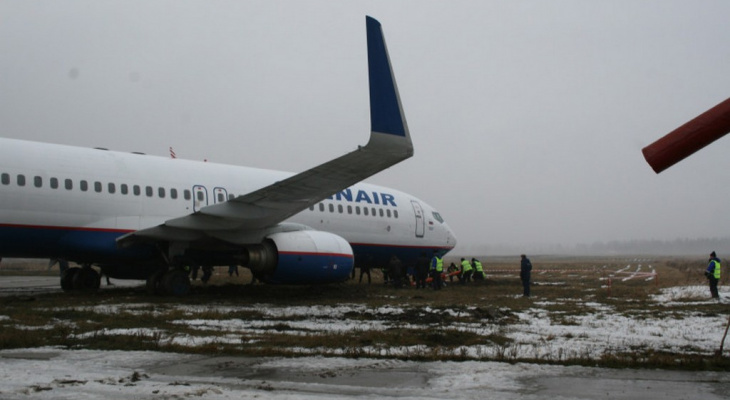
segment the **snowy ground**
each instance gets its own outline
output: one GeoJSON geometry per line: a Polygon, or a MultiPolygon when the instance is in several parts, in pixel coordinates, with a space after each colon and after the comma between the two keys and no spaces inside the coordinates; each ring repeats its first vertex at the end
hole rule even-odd
{"type": "MultiPolygon", "coordinates": [[[[479,321],[454,323],[449,328],[484,336],[495,334],[511,339],[510,343],[502,346],[488,345],[458,347],[450,351],[465,358],[479,360],[508,359],[539,359],[549,361],[562,361],[568,359],[597,359],[606,354],[629,352],[635,349],[662,351],[683,354],[712,354],[718,347],[728,320],[727,312],[710,315],[687,311],[676,312],[671,308],[679,303],[684,306],[714,304],[718,302],[708,298],[706,286],[688,286],[664,289],[652,299],[657,304],[666,306],[672,316],[653,311],[625,316],[606,305],[580,299],[563,299],[548,302],[535,297],[532,308],[515,314],[518,319],[514,324],[485,324],[479,321]],[[576,302],[588,310],[580,315],[562,316],[560,312],[546,311],[546,306],[576,302]]],[[[211,319],[189,318],[170,321],[202,333],[198,335],[169,334],[164,330],[144,328],[115,330],[105,329],[87,332],[78,337],[92,337],[100,335],[137,335],[141,338],[151,338],[164,344],[170,343],[187,347],[205,346],[213,343],[233,345],[240,343],[245,338],[266,335],[274,325],[292,335],[310,335],[336,333],[351,333],[355,335],[371,330],[384,330],[394,327],[414,329],[430,329],[430,325],[395,322],[384,317],[404,313],[407,306],[399,307],[391,306],[372,308],[362,305],[276,307],[268,304],[228,307],[217,305],[155,305],[139,303],[135,304],[110,304],[74,308],[104,315],[126,313],[137,315],[175,310],[187,315],[205,315],[209,310],[221,314],[250,311],[262,315],[259,319],[222,318],[211,319]],[[371,320],[349,319],[350,315],[358,316],[369,313],[371,320]]],[[[357,348],[362,355],[379,357],[410,355],[428,352],[428,348],[415,346],[402,347],[372,345],[357,348]]],[[[290,351],[304,355],[324,354],[331,356],[345,355],[351,348],[299,348],[293,342],[290,351]]],[[[426,307],[418,311],[424,314],[436,312],[458,315],[470,310],[434,310],[426,307]]],[[[730,304],[730,287],[722,287],[723,304],[730,304]]]]}
{"type": "MultiPolygon", "coordinates": [[[[302,358],[258,358],[207,356],[151,352],[98,351],[51,348],[0,350],[0,399],[144,399],[148,398],[173,399],[203,397],[207,399],[253,398],[293,399],[359,397],[536,399],[550,397],[557,399],[629,398],[656,399],[701,398],[705,400],[728,398],[729,373],[616,370],[483,361],[498,358],[558,361],[570,358],[597,359],[606,354],[650,349],[678,354],[712,354],[718,347],[728,320],[730,287],[721,287],[722,305],[717,314],[688,311],[694,307],[718,303],[708,298],[706,285],[666,288],[650,299],[653,311],[626,316],[609,306],[582,299],[533,299],[531,307],[512,315],[510,324],[488,324],[477,322],[459,322],[449,328],[486,336],[494,333],[512,339],[507,346],[465,346],[449,350],[473,361],[457,362],[402,362],[388,356],[413,355],[428,349],[408,347],[364,346],[361,352],[378,358],[340,358],[347,349],[329,348],[315,349],[299,347],[294,341],[288,349],[302,358]],[[578,315],[563,315],[547,307],[576,302],[586,311],[578,315]]],[[[136,335],[189,348],[214,343],[237,345],[245,338],[265,334],[272,324],[307,335],[336,332],[356,335],[371,330],[385,330],[395,326],[429,330],[428,324],[410,325],[386,317],[406,313],[408,305],[377,307],[358,305],[277,307],[269,304],[230,307],[218,305],[119,303],[75,308],[105,315],[175,314],[192,316],[168,321],[200,333],[183,334],[148,328],[87,331],[76,335],[136,335]],[[261,318],[196,318],[213,311],[218,315],[248,310],[261,314],[261,318]],[[368,320],[349,317],[368,313],[368,320]]],[[[418,311],[424,314],[436,312],[458,315],[470,310],[435,310],[425,307],[418,311]]],[[[0,324],[12,323],[11,318],[0,311],[0,324]]],[[[730,344],[726,344],[725,356],[730,356],[730,344]]],[[[47,329],[36,326],[27,329],[47,329]]]]}
{"type": "Polygon", "coordinates": [[[723,372],[695,372],[616,370],[593,368],[483,362],[411,362],[392,360],[354,359],[314,357],[296,358],[258,358],[214,357],[151,352],[96,351],[82,350],[33,349],[0,351],[0,398],[9,400],[20,399],[183,399],[187,398],[224,399],[320,399],[351,398],[370,399],[383,398],[422,399],[426,398],[493,399],[624,399],[663,400],[700,398],[704,400],[727,399],[730,376],[723,372]]]}

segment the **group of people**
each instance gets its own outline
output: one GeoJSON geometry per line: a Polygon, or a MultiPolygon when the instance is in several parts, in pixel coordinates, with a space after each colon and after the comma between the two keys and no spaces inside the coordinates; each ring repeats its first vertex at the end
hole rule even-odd
{"type": "MultiPolygon", "coordinates": [[[[443,258],[435,253],[430,259],[425,252],[421,254],[414,266],[405,268],[398,256],[392,256],[387,267],[381,269],[385,284],[389,284],[396,288],[413,285],[418,289],[424,289],[429,287],[435,290],[440,290],[445,286],[447,277],[449,283],[454,283],[454,278],[462,285],[472,282],[484,281],[486,276],[483,264],[476,258],[467,259],[462,257],[459,265],[453,262],[445,269],[443,258]]],[[[526,256],[522,255],[520,279],[522,279],[525,297],[529,297],[530,273],[532,267],[530,261],[526,256]]],[[[363,282],[363,277],[367,274],[367,284],[372,283],[369,266],[360,266],[359,284],[363,282]]],[[[353,279],[355,274],[353,269],[353,279]]]]}
{"type": "Polygon", "coordinates": [[[445,274],[443,267],[443,259],[435,254],[430,263],[430,276],[431,274],[434,289],[438,290],[442,288],[444,283],[444,279],[448,277],[450,283],[453,283],[455,276],[462,285],[474,281],[484,281],[486,277],[482,263],[475,258],[468,260],[465,258],[461,258],[459,266],[452,262],[447,268],[445,274]]]}
{"type": "MultiPolygon", "coordinates": [[[[461,260],[461,269],[452,262],[445,272],[443,259],[440,255],[435,254],[429,259],[426,253],[421,253],[414,266],[406,268],[403,267],[402,263],[398,257],[394,255],[391,258],[388,267],[381,270],[383,274],[385,284],[392,284],[395,288],[400,288],[406,285],[413,285],[418,289],[430,287],[435,290],[439,290],[445,285],[444,281],[447,276],[452,283],[455,276],[462,284],[472,281],[484,280],[485,276],[483,266],[480,261],[474,258],[470,261],[463,258],[461,260]]],[[[368,283],[370,283],[370,275],[369,270],[361,268],[360,283],[365,272],[368,276],[368,283]]]]}
{"type": "MultiPolygon", "coordinates": [[[[382,269],[385,284],[390,284],[397,289],[407,285],[414,285],[418,289],[430,287],[439,291],[445,284],[444,280],[448,277],[449,283],[453,283],[455,277],[461,285],[471,282],[482,281],[486,279],[484,268],[481,262],[475,258],[470,259],[462,258],[459,266],[452,262],[444,271],[443,258],[436,253],[429,259],[425,253],[421,253],[414,267],[405,268],[400,260],[395,254],[391,257],[388,267],[382,269]]],[[[719,298],[718,285],[721,275],[721,262],[714,251],[710,254],[709,262],[704,274],[709,282],[710,291],[713,298],[719,298]]],[[[530,297],[531,276],[532,266],[530,259],[522,253],[520,264],[520,277],[523,289],[523,297],[530,297]]],[[[367,274],[367,283],[371,283],[370,267],[363,265],[360,269],[359,283],[362,283],[363,277],[367,274]]],[[[231,266],[228,271],[229,276],[238,275],[238,266],[231,266]]],[[[210,272],[204,270],[203,279],[204,283],[209,278],[210,272]]],[[[193,270],[193,280],[197,274],[197,269],[193,270]]],[[[353,268],[353,279],[356,273],[353,268]]]]}

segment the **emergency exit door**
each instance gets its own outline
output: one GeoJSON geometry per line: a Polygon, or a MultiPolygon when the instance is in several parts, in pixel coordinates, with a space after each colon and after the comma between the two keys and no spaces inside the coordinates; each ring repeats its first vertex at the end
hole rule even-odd
{"type": "Polygon", "coordinates": [[[199,211],[203,207],[208,206],[208,194],[207,190],[204,186],[200,185],[194,185],[193,188],[193,208],[194,212],[199,211]]]}

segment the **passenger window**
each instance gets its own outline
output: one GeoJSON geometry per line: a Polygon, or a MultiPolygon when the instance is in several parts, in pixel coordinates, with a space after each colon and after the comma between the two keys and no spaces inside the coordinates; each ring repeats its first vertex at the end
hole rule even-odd
{"type": "Polygon", "coordinates": [[[102,183],[97,181],[95,182],[94,183],[94,188],[95,192],[100,193],[102,192],[102,183]]]}
{"type": "Polygon", "coordinates": [[[225,197],[223,193],[219,192],[217,195],[217,202],[220,203],[225,201],[225,197]]]}
{"type": "Polygon", "coordinates": [[[114,194],[116,191],[116,187],[114,183],[108,183],[108,191],[110,194],[114,194]]]}
{"type": "Polygon", "coordinates": [[[334,206],[333,204],[329,204],[329,210],[332,214],[334,211],[334,206]]]}
{"type": "Polygon", "coordinates": [[[201,189],[200,191],[196,192],[197,199],[200,203],[201,202],[205,201],[205,194],[201,189]]]}
{"type": "Polygon", "coordinates": [[[70,190],[74,189],[73,188],[73,181],[70,179],[65,179],[64,184],[65,182],[65,189],[70,190]]]}
{"type": "Polygon", "coordinates": [[[52,189],[57,189],[59,185],[58,180],[57,178],[53,177],[50,180],[50,185],[52,189]]]}
{"type": "Polygon", "coordinates": [[[166,193],[164,188],[159,186],[158,191],[159,198],[165,198],[166,193]]]}
{"type": "Polygon", "coordinates": [[[191,200],[191,191],[186,189],[183,193],[184,193],[184,199],[187,200],[191,200]]]}
{"type": "Polygon", "coordinates": [[[366,207],[364,207],[363,210],[365,216],[368,216],[369,214],[369,209],[366,207]]]}
{"type": "Polygon", "coordinates": [[[387,209],[386,212],[387,217],[390,218],[391,218],[391,210],[389,209],[387,209]]]}
{"type": "Polygon", "coordinates": [[[347,212],[348,214],[352,214],[352,207],[353,206],[349,205],[347,207],[347,212]]]}
{"type": "Polygon", "coordinates": [[[80,187],[81,191],[85,191],[84,192],[88,191],[88,182],[85,180],[81,180],[80,183],[80,187]]]}
{"type": "Polygon", "coordinates": [[[26,182],[25,176],[21,174],[17,175],[17,185],[20,186],[25,186],[26,182]]]}
{"type": "Polygon", "coordinates": [[[384,215],[383,209],[380,209],[379,211],[380,217],[383,217],[384,215]]]}
{"type": "Polygon", "coordinates": [[[34,186],[38,188],[41,188],[42,186],[42,177],[38,176],[35,176],[34,179],[34,186]]]}
{"type": "Polygon", "coordinates": [[[154,193],[154,191],[152,187],[150,186],[146,186],[145,191],[147,197],[153,197],[154,193]]]}
{"type": "Polygon", "coordinates": [[[121,184],[120,186],[121,194],[126,195],[128,194],[128,185],[126,184],[121,184]]]}
{"type": "Polygon", "coordinates": [[[355,207],[356,215],[360,215],[361,213],[360,207],[358,206],[355,207]]]}
{"type": "Polygon", "coordinates": [[[314,206],[313,205],[309,207],[310,212],[311,211],[314,211],[314,206]]]}
{"type": "Polygon", "coordinates": [[[377,216],[377,213],[375,208],[374,207],[370,210],[372,211],[372,216],[377,216]]]}
{"type": "Polygon", "coordinates": [[[170,191],[170,196],[172,199],[176,199],[178,198],[178,194],[177,189],[173,188],[171,188],[170,191]]]}
{"type": "Polygon", "coordinates": [[[141,193],[141,189],[139,185],[134,185],[133,188],[133,193],[135,196],[139,196],[141,193]]]}
{"type": "Polygon", "coordinates": [[[398,212],[397,210],[393,210],[394,218],[396,218],[397,220],[398,216],[398,212]]]}
{"type": "Polygon", "coordinates": [[[319,205],[319,209],[322,213],[323,212],[325,211],[325,207],[323,203],[320,203],[319,205]]]}
{"type": "Polygon", "coordinates": [[[341,215],[343,212],[343,207],[340,203],[340,205],[338,205],[338,211],[341,215]]]}
{"type": "Polygon", "coordinates": [[[0,181],[1,181],[3,185],[9,185],[10,181],[10,175],[7,173],[2,173],[2,175],[0,175],[0,181]]]}

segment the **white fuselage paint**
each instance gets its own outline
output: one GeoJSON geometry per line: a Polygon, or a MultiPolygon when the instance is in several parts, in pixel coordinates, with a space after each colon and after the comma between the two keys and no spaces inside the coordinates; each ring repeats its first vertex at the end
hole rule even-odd
{"type": "MultiPolygon", "coordinates": [[[[159,225],[170,219],[188,215],[205,206],[256,190],[293,175],[275,171],[145,155],[0,138],[0,229],[7,235],[17,228],[44,230],[71,229],[75,230],[126,233],[159,225]],[[198,200],[196,192],[203,193],[203,200],[198,200]],[[185,199],[187,190],[192,198],[185,199]]],[[[374,246],[447,251],[455,246],[454,234],[433,208],[421,200],[400,191],[364,183],[359,183],[285,220],[340,235],[354,246],[374,246]]],[[[38,243],[32,254],[12,254],[12,249],[2,249],[0,256],[31,257],[54,257],[43,250],[46,243],[38,243]]]]}

